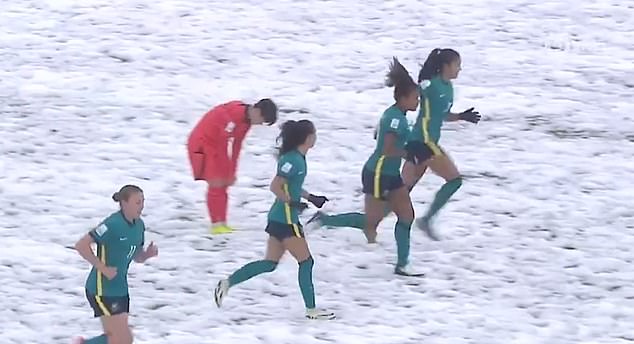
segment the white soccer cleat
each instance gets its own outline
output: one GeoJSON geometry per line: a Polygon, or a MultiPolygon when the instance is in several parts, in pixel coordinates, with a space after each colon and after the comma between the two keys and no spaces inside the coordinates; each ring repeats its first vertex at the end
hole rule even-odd
{"type": "Polygon", "coordinates": [[[214,298],[216,305],[220,308],[222,304],[223,298],[227,295],[229,287],[229,281],[225,279],[219,281],[214,291],[214,298]]]}
{"type": "Polygon", "coordinates": [[[79,336],[72,338],[71,344],[83,344],[85,343],[85,339],[83,337],[79,336]]]}
{"type": "Polygon", "coordinates": [[[396,267],[394,273],[398,275],[412,277],[423,277],[425,274],[422,272],[416,271],[411,268],[411,265],[407,264],[407,265],[399,267],[399,266],[396,267]]]}
{"type": "Polygon", "coordinates": [[[312,308],[314,309],[307,309],[306,312],[306,318],[314,320],[331,320],[336,318],[335,314],[333,312],[325,311],[327,310],[312,308]]]}

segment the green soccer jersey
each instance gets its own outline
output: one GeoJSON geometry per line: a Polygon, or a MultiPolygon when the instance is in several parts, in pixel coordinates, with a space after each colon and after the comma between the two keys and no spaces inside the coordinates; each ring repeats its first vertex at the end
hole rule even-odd
{"type": "Polygon", "coordinates": [[[421,97],[420,110],[410,135],[409,141],[417,141],[438,143],[441,135],[441,128],[446,116],[449,112],[453,104],[453,87],[451,81],[446,81],[437,76],[429,80],[423,81],[419,86],[420,93],[421,97]]]}
{"type": "Polygon", "coordinates": [[[86,282],[86,288],[90,294],[101,296],[128,296],[128,290],[127,273],[130,264],[136,253],[143,250],[145,225],[142,220],[138,219],[131,223],[126,220],[122,212],[120,211],[112,214],[101,222],[99,226],[89,232],[89,235],[93,238],[97,245],[97,257],[107,266],[116,268],[117,272],[114,278],[110,280],[95,268],[92,269],[86,282]]]}
{"type": "MultiPolygon", "coordinates": [[[[303,185],[307,172],[307,165],[305,156],[295,149],[294,151],[286,153],[279,157],[277,167],[277,176],[283,177],[287,180],[284,186],[286,192],[290,197],[291,201],[296,202],[300,202],[303,185]]],[[[286,224],[299,224],[299,215],[298,210],[286,203],[276,199],[268,214],[268,220],[286,224]]]]}
{"type": "Polygon", "coordinates": [[[402,157],[387,157],[383,154],[385,137],[388,133],[392,133],[396,134],[396,148],[403,149],[407,140],[409,133],[409,127],[407,122],[406,113],[400,109],[395,105],[391,105],[383,114],[380,120],[376,133],[376,148],[365,164],[364,168],[377,174],[396,176],[400,175],[400,169],[402,161],[402,157]]]}

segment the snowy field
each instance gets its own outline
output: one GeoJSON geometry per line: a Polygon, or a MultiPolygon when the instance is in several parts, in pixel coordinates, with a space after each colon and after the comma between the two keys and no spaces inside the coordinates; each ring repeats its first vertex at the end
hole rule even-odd
{"type": "MultiPolygon", "coordinates": [[[[632,210],[634,138],[634,3],[628,0],[570,1],[481,0],[477,5],[467,1],[315,1],[84,0],[0,1],[0,344],[68,343],[73,335],[97,336],[101,330],[82,293],[89,267],[69,246],[116,207],[109,196],[125,183],[138,183],[146,192],[147,239],[158,243],[161,256],[147,265],[131,266],[132,324],[138,343],[306,344],[505,343],[634,343],[634,214],[632,210]],[[185,146],[188,131],[208,108],[226,100],[271,97],[282,106],[281,120],[308,118],[318,125],[318,145],[310,154],[306,189],[329,196],[328,213],[361,210],[360,168],[373,147],[372,132],[379,115],[392,103],[392,90],[381,86],[391,57],[396,54],[415,76],[424,58],[435,47],[454,47],[463,55],[463,72],[456,82],[456,111],[474,106],[485,115],[480,125],[448,124],[442,142],[466,177],[463,187],[437,220],[445,240],[433,243],[414,230],[411,261],[428,274],[422,279],[396,278],[392,273],[395,251],[392,216],[380,226],[380,248],[370,250],[359,231],[320,229],[306,233],[316,261],[314,276],[318,305],[336,311],[338,319],[329,323],[304,320],[294,260],[286,255],[277,271],[233,288],[221,311],[213,305],[212,290],[216,281],[248,261],[263,257],[266,213],[273,198],[267,188],[274,171],[273,149],[277,128],[255,128],[246,141],[237,185],[231,191],[230,220],[241,231],[227,236],[208,237],[204,185],[191,181],[185,146]]],[[[417,212],[423,213],[442,181],[430,173],[413,192],[417,212]]]]}

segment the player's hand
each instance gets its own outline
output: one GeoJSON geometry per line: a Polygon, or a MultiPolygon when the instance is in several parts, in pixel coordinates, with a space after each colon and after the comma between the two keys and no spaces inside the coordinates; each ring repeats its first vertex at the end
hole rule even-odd
{"type": "Polygon", "coordinates": [[[158,256],[158,246],[155,245],[154,242],[151,242],[148,246],[146,250],[146,259],[152,258],[158,256]]]}
{"type": "Polygon", "coordinates": [[[325,202],[329,201],[329,199],[327,197],[323,196],[318,196],[310,194],[309,193],[309,197],[306,199],[318,208],[322,208],[325,202]]]}
{"type": "Polygon", "coordinates": [[[407,150],[406,153],[406,160],[411,162],[415,165],[417,165],[421,162],[417,154],[412,150],[407,150]]]}
{"type": "Polygon", "coordinates": [[[117,274],[117,268],[115,267],[104,266],[100,271],[108,280],[112,280],[117,274]]]}
{"type": "Polygon", "coordinates": [[[227,186],[231,186],[235,184],[236,180],[237,180],[235,176],[233,176],[229,178],[226,183],[227,183],[227,186]]]}
{"type": "Polygon", "coordinates": [[[476,124],[480,121],[481,117],[481,116],[478,111],[474,111],[474,108],[472,107],[458,114],[459,119],[462,120],[470,122],[476,124]]]}

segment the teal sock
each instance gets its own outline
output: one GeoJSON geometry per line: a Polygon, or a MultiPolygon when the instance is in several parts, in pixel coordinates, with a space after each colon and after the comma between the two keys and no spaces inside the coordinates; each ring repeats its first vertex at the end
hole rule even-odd
{"type": "Polygon", "coordinates": [[[351,213],[347,213],[332,215],[327,215],[325,214],[319,217],[319,222],[320,220],[322,226],[339,227],[350,227],[359,229],[364,230],[366,222],[366,218],[364,214],[360,213],[353,212],[351,213]]]}
{"type": "Polygon", "coordinates": [[[445,205],[453,194],[461,187],[463,178],[459,177],[445,183],[436,194],[434,199],[424,218],[428,220],[435,216],[441,208],[445,206],[445,205]]]}
{"type": "Polygon", "coordinates": [[[102,335],[85,340],[84,344],[108,344],[107,336],[104,334],[102,334],[102,335]]]}
{"type": "Polygon", "coordinates": [[[306,308],[309,309],[315,308],[315,299],[314,288],[312,278],[312,271],[314,263],[312,256],[309,256],[307,259],[299,263],[298,276],[299,284],[301,292],[306,308]]]}
{"type": "Polygon", "coordinates": [[[396,224],[394,232],[397,248],[397,267],[402,267],[408,264],[408,260],[410,248],[410,232],[412,223],[403,221],[399,219],[396,224]]]}
{"type": "Polygon", "coordinates": [[[269,260],[261,260],[257,261],[251,262],[245,265],[233,273],[229,278],[229,287],[243,282],[251,278],[263,273],[271,272],[275,270],[277,266],[277,262],[269,260]]]}

